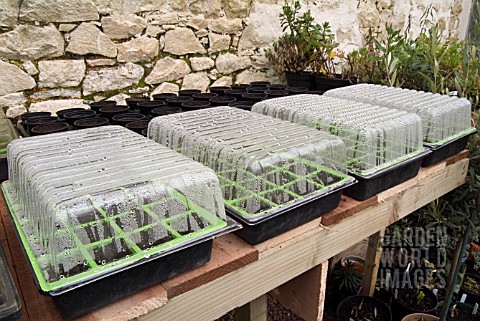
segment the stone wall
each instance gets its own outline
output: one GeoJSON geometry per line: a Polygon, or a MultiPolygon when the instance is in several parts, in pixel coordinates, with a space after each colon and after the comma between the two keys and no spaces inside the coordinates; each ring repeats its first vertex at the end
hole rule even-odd
{"type": "MultiPolygon", "coordinates": [[[[130,95],[148,95],[164,92],[175,92],[181,89],[205,89],[211,85],[227,85],[267,79],[277,82],[283,79],[270,70],[263,49],[272,43],[281,33],[278,17],[283,0],[26,0],[0,0],[0,107],[6,109],[8,117],[14,117],[26,111],[55,110],[71,107],[83,106],[85,102],[113,97],[119,101],[130,95]]],[[[400,28],[411,22],[411,34],[418,33],[420,17],[427,6],[432,3],[437,11],[435,15],[446,35],[465,36],[471,4],[471,0],[317,0],[315,4],[307,4],[319,22],[326,20],[330,22],[343,49],[350,50],[361,44],[369,27],[381,28],[387,21],[400,28]]]]}

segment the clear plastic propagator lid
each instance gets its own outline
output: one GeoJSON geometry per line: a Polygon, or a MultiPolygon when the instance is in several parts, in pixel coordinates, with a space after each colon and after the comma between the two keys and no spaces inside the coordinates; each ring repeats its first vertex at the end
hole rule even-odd
{"type": "Polygon", "coordinates": [[[253,106],[252,111],[315,128],[319,130],[333,134],[341,138],[345,143],[347,149],[348,169],[352,172],[367,178],[371,175],[375,175],[404,161],[425,154],[422,145],[422,130],[420,117],[412,113],[351,101],[316,95],[296,95],[262,101],[253,106]]]}
{"type": "Polygon", "coordinates": [[[423,140],[425,144],[433,147],[444,144],[456,139],[472,133],[476,130],[471,127],[471,103],[466,99],[453,96],[443,95],[426,92],[369,84],[360,84],[351,86],[329,90],[324,94],[325,96],[334,97],[372,104],[397,109],[417,114],[422,118],[423,126],[423,140]]]}
{"type": "Polygon", "coordinates": [[[8,145],[9,181],[3,187],[12,215],[31,261],[41,287],[46,292],[75,285],[127,266],[139,260],[161,255],[202,238],[206,238],[227,226],[219,180],[211,169],[122,127],[115,125],[17,140],[8,145]]]}
{"type": "Polygon", "coordinates": [[[148,137],[212,168],[220,179],[224,198],[228,209],[238,215],[245,221],[252,223],[260,221],[273,216],[284,208],[303,202],[310,198],[318,197],[351,183],[353,179],[346,175],[346,152],[344,143],[337,137],[301,126],[269,117],[229,107],[219,107],[155,118],[149,123],[148,137]]]}

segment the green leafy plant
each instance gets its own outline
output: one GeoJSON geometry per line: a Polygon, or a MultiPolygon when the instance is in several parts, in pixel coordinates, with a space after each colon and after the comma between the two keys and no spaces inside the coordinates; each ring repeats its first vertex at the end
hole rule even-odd
{"type": "Polygon", "coordinates": [[[286,72],[301,72],[312,68],[312,59],[314,52],[312,44],[313,39],[312,34],[316,28],[310,9],[300,15],[301,4],[298,0],[290,4],[287,1],[282,7],[282,11],[280,14],[280,23],[284,34],[273,44],[272,48],[266,50],[266,56],[270,63],[278,73],[286,72]]]}

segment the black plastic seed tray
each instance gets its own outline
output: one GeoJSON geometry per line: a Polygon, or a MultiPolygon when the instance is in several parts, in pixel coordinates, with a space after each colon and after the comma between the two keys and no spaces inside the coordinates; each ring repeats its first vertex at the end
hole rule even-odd
{"type": "MultiPolygon", "coordinates": [[[[201,266],[210,260],[211,256],[213,236],[217,237],[241,227],[235,221],[227,219],[227,225],[215,234],[206,234],[180,246],[173,247],[161,252],[146,256],[134,262],[119,269],[104,273],[97,273],[89,278],[85,278],[80,282],[65,283],[63,287],[50,291],[41,290],[41,285],[37,273],[37,268],[33,266],[31,260],[27,260],[40,294],[51,296],[63,318],[67,320],[72,319],[130,295],[189,270],[201,266]]],[[[21,230],[15,227],[15,232],[18,238],[25,256],[31,258],[32,252],[21,230]]],[[[3,197],[8,206],[8,213],[16,226],[17,222],[16,216],[11,213],[12,208],[5,187],[3,197]]]]}
{"type": "Polygon", "coordinates": [[[226,206],[226,212],[241,221],[243,228],[234,233],[249,243],[254,245],[260,243],[306,223],[323,215],[334,209],[339,205],[342,193],[342,190],[337,190],[328,195],[323,195],[322,197],[310,199],[300,203],[295,203],[292,207],[287,207],[276,213],[276,216],[270,218],[256,223],[252,223],[244,220],[242,215],[233,208],[226,206]]]}
{"type": "Polygon", "coordinates": [[[408,180],[416,176],[421,166],[423,159],[429,155],[430,151],[426,150],[413,158],[389,167],[370,175],[362,175],[351,172],[349,174],[357,179],[357,184],[356,184],[345,189],[344,194],[357,200],[365,200],[375,195],[392,187],[408,180]]]}
{"type": "Polygon", "coordinates": [[[20,318],[22,314],[21,305],[19,297],[16,288],[15,284],[10,274],[2,246],[0,244],[0,321],[14,321],[20,318]]]}
{"type": "Polygon", "coordinates": [[[452,141],[447,142],[443,144],[437,145],[431,145],[425,144],[425,146],[430,147],[431,153],[424,158],[421,166],[425,167],[439,162],[460,152],[466,148],[468,141],[469,137],[477,133],[477,129],[473,129],[464,135],[452,141]]]}

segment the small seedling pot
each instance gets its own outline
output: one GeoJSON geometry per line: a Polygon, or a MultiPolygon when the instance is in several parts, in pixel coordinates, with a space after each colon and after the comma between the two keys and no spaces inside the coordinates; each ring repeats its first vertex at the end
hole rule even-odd
{"type": "Polygon", "coordinates": [[[77,120],[85,118],[90,118],[95,117],[96,113],[94,110],[85,110],[81,111],[75,111],[67,113],[63,115],[64,119],[70,124],[73,125],[73,123],[77,120]]]}
{"type": "Polygon", "coordinates": [[[236,101],[228,104],[229,107],[233,107],[245,110],[251,110],[254,103],[255,102],[249,101],[236,101]]]}
{"type": "Polygon", "coordinates": [[[305,87],[287,87],[286,90],[288,93],[288,95],[291,95],[304,94],[309,91],[309,89],[305,87]]]}
{"type": "Polygon", "coordinates": [[[49,112],[27,112],[29,113],[25,113],[21,115],[20,114],[20,119],[24,122],[25,122],[29,119],[43,117],[47,117],[51,116],[51,113],[49,112]]]}
{"type": "Polygon", "coordinates": [[[131,130],[140,134],[142,134],[142,132],[143,130],[148,128],[149,120],[142,120],[138,121],[130,122],[126,124],[126,128],[130,129],[131,130]]]}
{"type": "Polygon", "coordinates": [[[159,100],[155,101],[149,101],[139,102],[137,105],[141,114],[146,115],[151,115],[151,111],[156,108],[158,108],[166,105],[166,102],[159,100]]]}
{"type": "Polygon", "coordinates": [[[219,95],[216,93],[200,93],[192,95],[192,96],[194,100],[209,101],[210,98],[218,97],[219,95]]]}
{"type": "Polygon", "coordinates": [[[181,107],[184,102],[191,101],[193,100],[193,98],[189,96],[176,96],[174,97],[170,97],[166,99],[166,103],[167,102],[169,106],[176,107],[181,107]]]}
{"type": "Polygon", "coordinates": [[[150,98],[148,97],[129,97],[131,98],[126,98],[125,100],[127,104],[130,108],[131,110],[138,109],[137,104],[140,102],[150,101],[150,98]]]}
{"type": "Polygon", "coordinates": [[[246,91],[247,87],[248,88],[252,86],[249,84],[233,84],[231,87],[231,89],[242,89],[246,91]]]}
{"type": "Polygon", "coordinates": [[[221,96],[225,95],[225,91],[231,89],[231,87],[227,86],[214,86],[209,88],[210,93],[215,93],[219,96],[221,96]]]}
{"type": "Polygon", "coordinates": [[[141,135],[144,135],[142,136],[147,137],[148,129],[148,128],[144,129],[143,129],[141,133],[141,135]]]}
{"type": "Polygon", "coordinates": [[[109,120],[107,118],[99,117],[96,117],[92,118],[87,118],[76,120],[73,124],[76,129],[83,129],[97,127],[103,126],[109,124],[109,120]]]}
{"type": "Polygon", "coordinates": [[[458,296],[461,298],[463,294],[467,295],[465,302],[466,304],[473,305],[476,303],[480,304],[480,276],[475,274],[466,273],[463,280],[458,296]]]}
{"type": "Polygon", "coordinates": [[[108,106],[104,107],[101,107],[99,111],[102,116],[111,120],[113,116],[124,113],[128,112],[130,108],[129,106],[108,106]]]}
{"type": "Polygon", "coordinates": [[[247,92],[252,93],[266,93],[264,92],[268,89],[265,87],[261,87],[257,86],[253,87],[254,86],[247,88],[247,92]]]}
{"type": "Polygon", "coordinates": [[[102,100],[104,101],[100,101],[96,102],[90,104],[90,108],[98,113],[100,108],[103,107],[109,106],[113,106],[117,105],[116,101],[102,100]]]}
{"type": "MultiPolygon", "coordinates": [[[[477,312],[475,315],[472,314],[473,310],[473,306],[469,305],[465,303],[455,302],[451,302],[449,310],[446,317],[446,321],[476,321],[480,320],[480,313],[477,312]]],[[[444,301],[439,302],[436,308],[436,315],[439,316],[441,315],[444,303],[444,301]]]]}
{"type": "Polygon", "coordinates": [[[261,93],[244,93],[242,96],[242,100],[252,101],[254,102],[258,102],[268,97],[266,96],[268,95],[261,93]]]}
{"type": "Polygon", "coordinates": [[[58,118],[63,119],[64,119],[64,115],[71,112],[83,111],[87,110],[83,108],[69,108],[67,109],[60,110],[56,112],[58,118]]]}
{"type": "Polygon", "coordinates": [[[414,313],[422,313],[433,314],[437,305],[438,301],[436,296],[430,289],[426,288],[419,289],[425,294],[420,298],[418,297],[419,293],[419,290],[415,288],[399,288],[392,291],[398,291],[397,298],[393,294],[392,309],[392,313],[396,318],[397,320],[401,320],[405,316],[414,313]]]}
{"type": "Polygon", "coordinates": [[[182,109],[178,107],[158,107],[160,108],[156,108],[151,111],[152,116],[155,117],[167,115],[182,112],[182,109]]]}
{"type": "Polygon", "coordinates": [[[214,97],[209,99],[210,104],[213,106],[226,106],[230,103],[236,101],[236,98],[234,97],[225,96],[221,97],[214,97]]]}
{"type": "Polygon", "coordinates": [[[367,296],[350,296],[341,301],[337,308],[337,319],[340,321],[358,320],[381,321],[392,321],[392,313],[385,303],[375,298],[367,296]]]}
{"type": "Polygon", "coordinates": [[[160,100],[161,101],[166,101],[166,99],[171,97],[175,97],[178,95],[174,93],[163,93],[159,94],[156,94],[151,97],[156,101],[160,100]]]}
{"type": "Polygon", "coordinates": [[[44,135],[54,133],[67,131],[69,126],[68,123],[62,122],[58,122],[54,123],[50,123],[36,126],[32,128],[31,133],[32,136],[44,135]]]}
{"type": "Polygon", "coordinates": [[[226,90],[225,93],[226,96],[233,97],[237,98],[237,100],[241,99],[242,95],[246,93],[247,92],[243,89],[229,89],[231,90],[226,90]]]}
{"type": "Polygon", "coordinates": [[[351,81],[348,79],[342,79],[340,74],[336,76],[338,77],[334,78],[329,78],[319,75],[315,75],[315,86],[316,90],[325,91],[332,89],[348,86],[353,84],[356,83],[356,79],[355,79],[351,81]]]}
{"type": "Polygon", "coordinates": [[[58,121],[58,117],[52,116],[47,116],[45,117],[31,118],[26,120],[25,123],[28,132],[31,133],[31,129],[36,126],[44,124],[46,124],[58,121]]]}
{"type": "Polygon", "coordinates": [[[206,101],[188,101],[183,103],[182,104],[182,110],[185,111],[196,110],[210,107],[211,106],[210,102],[206,101]]]}
{"type": "Polygon", "coordinates": [[[193,89],[189,90],[180,90],[179,92],[179,96],[190,96],[190,97],[194,95],[194,94],[198,94],[201,93],[201,90],[193,89]]]}
{"type": "Polygon", "coordinates": [[[266,94],[268,98],[276,98],[286,96],[288,95],[288,91],[282,90],[266,90],[264,93],[266,94]]]}
{"type": "Polygon", "coordinates": [[[125,113],[123,114],[119,114],[112,117],[112,123],[117,125],[126,126],[126,124],[132,122],[142,120],[143,120],[147,117],[145,115],[136,113],[125,113]]]}
{"type": "Polygon", "coordinates": [[[255,82],[250,82],[250,85],[253,87],[267,87],[272,84],[270,83],[272,82],[264,81],[253,81],[255,82]]]}
{"type": "Polygon", "coordinates": [[[324,91],[316,90],[310,90],[306,92],[306,94],[319,95],[323,95],[325,92],[324,91]]]}

